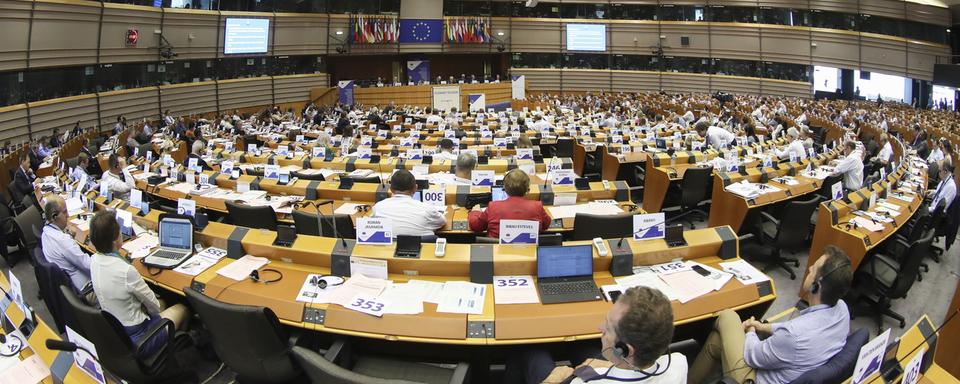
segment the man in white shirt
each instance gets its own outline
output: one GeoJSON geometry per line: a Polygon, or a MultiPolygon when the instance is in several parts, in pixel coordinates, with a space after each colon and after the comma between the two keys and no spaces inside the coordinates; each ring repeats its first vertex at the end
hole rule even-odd
{"type": "Polygon", "coordinates": [[[477,164],[477,158],[473,153],[465,152],[461,152],[457,157],[455,169],[454,182],[459,185],[472,185],[472,179],[471,175],[477,164]]]}
{"type": "Polygon", "coordinates": [[[801,160],[806,158],[806,152],[803,143],[799,138],[799,133],[796,128],[792,127],[787,130],[787,136],[790,142],[784,149],[775,148],[774,151],[778,158],[782,160],[789,160],[795,158],[801,160]]]}
{"type": "Polygon", "coordinates": [[[392,221],[393,232],[394,236],[400,235],[411,236],[434,236],[436,230],[442,228],[446,223],[445,215],[435,207],[423,202],[417,201],[412,198],[417,190],[416,180],[413,174],[406,170],[401,169],[394,173],[390,181],[390,189],[392,196],[377,203],[372,207],[373,217],[386,218],[392,221]]]}
{"type": "Polygon", "coordinates": [[[719,127],[710,125],[707,121],[701,121],[696,124],[695,129],[700,136],[706,139],[707,144],[711,146],[715,149],[720,149],[726,145],[731,145],[737,136],[731,132],[719,127]]]}
{"type": "Polygon", "coordinates": [[[438,113],[430,108],[427,108],[426,113],[428,115],[426,119],[426,124],[429,125],[438,125],[442,122],[444,121],[439,115],[438,113]]]}
{"type": "Polygon", "coordinates": [[[942,149],[941,140],[933,140],[933,147],[928,156],[926,162],[930,165],[935,164],[933,163],[938,163],[944,159],[944,155],[942,149]]]}
{"type": "Polygon", "coordinates": [[[608,112],[606,115],[606,119],[603,121],[602,126],[610,128],[616,128],[619,123],[619,121],[613,115],[613,114],[608,112]]]}
{"type": "Polygon", "coordinates": [[[848,191],[853,191],[861,188],[863,180],[863,162],[861,156],[861,152],[856,150],[856,143],[852,141],[846,141],[844,144],[844,157],[836,161],[834,175],[843,175],[843,186],[848,191]]]}
{"type": "Polygon", "coordinates": [[[105,171],[101,179],[101,183],[106,185],[113,198],[117,198],[124,199],[128,198],[131,189],[135,188],[135,184],[133,176],[129,174],[129,171],[125,169],[125,161],[120,158],[116,153],[112,153],[108,159],[109,169],[105,171]]]}
{"type": "Polygon", "coordinates": [[[436,160],[447,160],[452,162],[456,160],[458,156],[454,151],[454,145],[452,140],[448,138],[444,138],[439,141],[440,152],[437,153],[432,157],[436,160]]]}
{"type": "Polygon", "coordinates": [[[940,181],[936,189],[927,192],[928,196],[932,199],[928,208],[930,213],[933,213],[939,205],[943,204],[943,209],[946,210],[955,198],[957,190],[956,184],[953,175],[955,166],[951,163],[945,162],[940,165],[939,175],[940,181]]]}
{"type": "Polygon", "coordinates": [[[538,132],[549,129],[554,127],[548,122],[540,115],[536,115],[534,118],[534,122],[530,125],[530,129],[534,130],[538,132]]]}
{"type": "MultiPolygon", "coordinates": [[[[674,332],[673,317],[670,301],[656,289],[639,286],[627,290],[616,299],[600,326],[601,336],[601,350],[597,359],[587,359],[575,369],[567,366],[556,367],[555,361],[546,350],[532,350],[512,356],[508,363],[504,378],[506,383],[560,383],[572,377],[571,383],[596,383],[607,384],[628,382],[655,383],[686,383],[688,367],[686,359],[681,353],[667,353],[674,332]]],[[[569,359],[575,363],[580,359],[569,359]]]]}
{"type": "Polygon", "coordinates": [[[86,300],[88,304],[95,305],[97,301],[93,289],[90,278],[90,268],[91,258],[81,250],[71,234],[66,231],[69,217],[65,201],[59,195],[49,195],[44,206],[44,214],[48,222],[43,228],[41,237],[42,251],[47,261],[56,265],[66,273],[70,279],[75,291],[86,300]]]}
{"type": "Polygon", "coordinates": [[[880,137],[880,141],[883,145],[877,156],[876,160],[880,162],[883,166],[884,165],[888,164],[891,160],[894,153],[893,152],[891,143],[887,134],[883,133],[880,137]]]}

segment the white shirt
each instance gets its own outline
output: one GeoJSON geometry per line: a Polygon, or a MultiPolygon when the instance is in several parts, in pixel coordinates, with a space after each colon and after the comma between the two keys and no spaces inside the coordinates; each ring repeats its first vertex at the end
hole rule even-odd
{"type": "Polygon", "coordinates": [[[801,140],[794,140],[783,149],[784,150],[776,149],[774,151],[779,159],[789,159],[793,156],[797,156],[797,159],[802,160],[806,158],[806,153],[805,148],[801,140]]]}
{"type": "Polygon", "coordinates": [[[41,238],[42,249],[44,257],[50,262],[61,268],[70,278],[73,285],[78,291],[82,291],[86,285],[90,283],[90,273],[91,257],[82,251],[77,243],[69,234],[52,224],[48,224],[43,227],[41,238]]]}
{"type": "Polygon", "coordinates": [[[956,184],[951,174],[947,179],[945,179],[940,181],[934,193],[931,204],[929,206],[929,212],[933,212],[939,204],[941,200],[944,201],[944,209],[946,210],[955,198],[956,194],[956,184]]]}
{"type": "Polygon", "coordinates": [[[445,160],[456,161],[458,157],[458,154],[450,152],[442,151],[441,151],[434,154],[433,157],[436,160],[445,160]]]}
{"type": "Polygon", "coordinates": [[[552,125],[544,119],[540,119],[542,120],[536,121],[529,127],[533,130],[538,131],[543,131],[543,130],[552,128],[552,125]]]}
{"type": "Polygon", "coordinates": [[[883,146],[878,155],[878,159],[885,163],[889,163],[893,155],[892,145],[888,142],[883,146]]]}
{"type": "Polygon", "coordinates": [[[936,148],[931,151],[926,160],[928,164],[932,164],[932,163],[941,161],[944,157],[942,150],[940,148],[936,148]]]}
{"type": "Polygon", "coordinates": [[[122,176],[114,175],[110,170],[106,170],[101,178],[101,182],[106,185],[108,189],[111,193],[113,198],[126,199],[129,195],[130,190],[135,187],[134,178],[130,175],[128,171],[124,170],[122,176]]]}
{"type": "Polygon", "coordinates": [[[706,140],[709,145],[716,149],[721,149],[721,142],[725,142],[727,145],[731,145],[734,143],[736,135],[731,132],[724,129],[720,127],[714,126],[710,126],[706,132],[706,140]]]}
{"type": "Polygon", "coordinates": [[[414,200],[408,195],[398,193],[373,205],[373,217],[387,218],[392,221],[393,232],[394,236],[400,235],[415,236],[428,236],[435,235],[434,231],[446,225],[446,219],[444,215],[429,204],[414,200]]]}
{"type": "Polygon", "coordinates": [[[94,290],[101,308],[117,318],[123,326],[128,327],[138,325],[148,319],[150,314],[159,314],[161,309],[159,302],[154,293],[147,285],[136,269],[124,260],[117,256],[96,253],[92,258],[91,269],[91,277],[94,290]]]}
{"type": "Polygon", "coordinates": [[[861,188],[863,179],[863,164],[858,151],[853,151],[850,155],[846,156],[838,161],[835,168],[835,172],[843,175],[843,186],[849,191],[857,190],[861,188]]]}
{"type": "MultiPolygon", "coordinates": [[[[642,370],[643,372],[636,370],[623,369],[615,367],[607,369],[601,367],[594,370],[599,374],[609,376],[589,381],[587,383],[608,384],[621,384],[625,382],[634,382],[642,384],[675,384],[687,382],[688,366],[685,356],[679,353],[673,353],[668,356],[664,355],[658,358],[653,366],[642,370]]],[[[581,378],[574,378],[571,382],[571,384],[585,383],[581,378]]]]}
{"type": "Polygon", "coordinates": [[[429,124],[433,124],[437,125],[444,121],[440,116],[436,115],[429,115],[426,119],[426,124],[431,125],[429,124]]]}

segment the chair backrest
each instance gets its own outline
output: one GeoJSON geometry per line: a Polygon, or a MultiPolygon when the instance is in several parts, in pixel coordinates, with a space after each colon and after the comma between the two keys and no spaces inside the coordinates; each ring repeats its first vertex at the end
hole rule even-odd
{"type": "Polygon", "coordinates": [[[633,215],[629,214],[613,215],[600,215],[577,213],[574,220],[574,228],[571,236],[571,240],[590,240],[597,237],[606,238],[626,237],[632,235],[633,221],[633,215]]]}
{"type": "Polygon", "coordinates": [[[277,317],[271,309],[262,307],[228,304],[213,299],[187,286],[184,291],[190,304],[212,335],[213,346],[220,360],[238,374],[242,381],[269,382],[286,382],[299,375],[301,369],[293,362],[287,343],[287,336],[281,326],[277,317]]]}
{"type": "Polygon", "coordinates": [[[710,187],[713,169],[712,167],[695,167],[687,169],[684,173],[681,185],[682,192],[681,197],[681,209],[685,209],[694,207],[713,193],[710,187]]]}
{"type": "Polygon", "coordinates": [[[927,255],[935,234],[933,230],[925,232],[923,237],[913,242],[907,255],[902,261],[892,288],[887,292],[887,296],[893,299],[904,297],[916,280],[918,275],[920,266],[927,255]]]}
{"type": "Polygon", "coordinates": [[[34,251],[34,259],[35,273],[37,277],[40,294],[47,307],[54,319],[57,329],[60,334],[64,333],[67,326],[75,330],[79,330],[77,319],[65,297],[60,291],[60,287],[63,286],[75,292],[72,282],[67,274],[58,265],[48,262],[42,253],[42,249],[38,246],[34,251]]]}
{"type": "Polygon", "coordinates": [[[842,181],[842,175],[832,175],[826,177],[822,182],[821,187],[818,189],[817,194],[822,197],[829,200],[833,200],[832,191],[832,186],[837,183],[842,181]]]}
{"type": "Polygon", "coordinates": [[[557,140],[555,147],[554,155],[558,157],[573,157],[574,140],[557,140]]]}
{"type": "Polygon", "coordinates": [[[69,171],[70,168],[75,168],[77,165],[78,161],[78,157],[75,156],[70,158],[66,159],[67,170],[69,171]]]}
{"type": "MultiPolygon", "coordinates": [[[[330,215],[322,215],[319,228],[317,222],[317,215],[305,212],[301,210],[293,210],[293,216],[296,229],[298,234],[308,235],[333,237],[334,233],[330,215]]],[[[356,239],[355,229],[352,221],[349,215],[339,214],[334,214],[332,218],[337,230],[336,233],[340,238],[356,239]]]]}
{"type": "Polygon", "coordinates": [[[228,218],[232,224],[245,227],[257,229],[265,229],[273,231],[277,231],[277,222],[275,210],[270,206],[251,206],[230,201],[224,201],[228,212],[228,218]]]}
{"type": "Polygon", "coordinates": [[[395,380],[372,377],[353,372],[337,365],[315,352],[299,346],[293,346],[292,351],[294,356],[297,361],[310,378],[312,383],[317,384],[416,384],[416,382],[401,380],[395,380]]]}
{"type": "Polygon", "coordinates": [[[810,218],[818,205],[818,199],[815,197],[805,201],[792,201],[787,204],[782,211],[775,243],[781,247],[791,249],[806,244],[810,229],[810,218]]]}
{"type": "Polygon", "coordinates": [[[15,217],[14,220],[19,230],[22,243],[28,250],[37,245],[38,241],[36,234],[36,229],[39,229],[43,224],[43,219],[38,208],[32,205],[15,217]]]}
{"type": "Polygon", "coordinates": [[[24,197],[24,196],[18,189],[14,187],[13,178],[11,178],[11,182],[7,185],[7,192],[10,197],[10,199],[15,205],[21,203],[24,197]]]}
{"type": "Polygon", "coordinates": [[[700,350],[700,345],[693,339],[687,339],[671,343],[668,347],[668,353],[679,353],[685,356],[687,360],[688,364],[692,364],[700,350]]]}
{"type": "Polygon", "coordinates": [[[364,177],[361,178],[355,177],[348,177],[348,178],[352,179],[354,183],[364,183],[377,184],[381,183],[381,181],[380,176],[376,175],[372,176],[364,177]]]}
{"type": "MultiPolygon", "coordinates": [[[[146,157],[147,152],[153,152],[153,144],[149,142],[148,143],[142,144],[138,146],[138,151],[139,156],[144,157],[146,157]]],[[[158,157],[154,154],[151,158],[155,159],[158,157]]]]}
{"type": "Polygon", "coordinates": [[[321,181],[325,181],[324,175],[320,173],[310,174],[306,174],[298,172],[293,172],[291,177],[295,177],[304,180],[321,181]]]}
{"type": "Polygon", "coordinates": [[[118,320],[112,315],[107,312],[93,308],[83,303],[70,287],[60,286],[60,292],[65,298],[77,320],[80,329],[75,330],[96,346],[99,360],[105,369],[125,380],[132,382],[149,382],[154,380],[153,375],[147,371],[145,364],[137,357],[131,340],[118,320]]]}
{"type": "Polygon", "coordinates": [[[806,372],[792,381],[791,384],[838,384],[843,382],[852,376],[860,349],[865,345],[870,336],[870,332],[865,328],[860,328],[847,336],[845,344],[843,348],[822,365],[806,372]]]}

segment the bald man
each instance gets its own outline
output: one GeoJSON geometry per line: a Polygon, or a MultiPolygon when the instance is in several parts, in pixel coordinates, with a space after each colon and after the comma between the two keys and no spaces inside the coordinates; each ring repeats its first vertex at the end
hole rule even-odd
{"type": "Polygon", "coordinates": [[[44,211],[47,222],[44,226],[41,237],[43,255],[47,261],[58,266],[68,275],[75,290],[91,305],[97,304],[97,300],[92,288],[90,266],[91,260],[90,256],[83,252],[71,234],[67,232],[67,227],[69,216],[65,202],[62,197],[55,195],[47,196],[44,211]]]}

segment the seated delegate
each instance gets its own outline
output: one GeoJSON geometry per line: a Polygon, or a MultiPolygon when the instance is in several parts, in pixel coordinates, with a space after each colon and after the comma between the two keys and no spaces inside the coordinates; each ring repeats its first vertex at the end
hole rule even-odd
{"type": "Polygon", "coordinates": [[[849,330],[850,318],[847,306],[841,298],[848,292],[851,283],[853,272],[849,258],[841,249],[831,245],[826,248],[824,254],[810,268],[802,286],[810,305],[788,321],[768,324],[762,323],[752,318],[742,321],[736,313],[729,309],[720,312],[714,328],[690,369],[689,383],[702,383],[719,373],[740,383],[751,380],[759,384],[774,383],[789,383],[805,372],[822,365],[844,347],[849,330]]]}
{"type": "Polygon", "coordinates": [[[394,236],[417,236],[426,237],[435,235],[434,231],[443,227],[446,223],[446,219],[443,213],[427,203],[415,200],[411,197],[417,192],[416,178],[409,171],[403,169],[395,171],[390,180],[390,191],[392,196],[375,204],[371,210],[374,217],[391,219],[394,236]]]}
{"type": "Polygon", "coordinates": [[[524,197],[529,190],[530,182],[529,176],[523,171],[518,169],[513,169],[504,176],[503,183],[503,188],[508,196],[507,200],[491,202],[485,210],[481,210],[479,205],[475,206],[473,211],[468,216],[471,231],[480,232],[486,231],[489,237],[499,238],[500,220],[532,220],[540,223],[540,231],[545,231],[549,226],[551,220],[540,201],[527,199],[524,197]]]}

